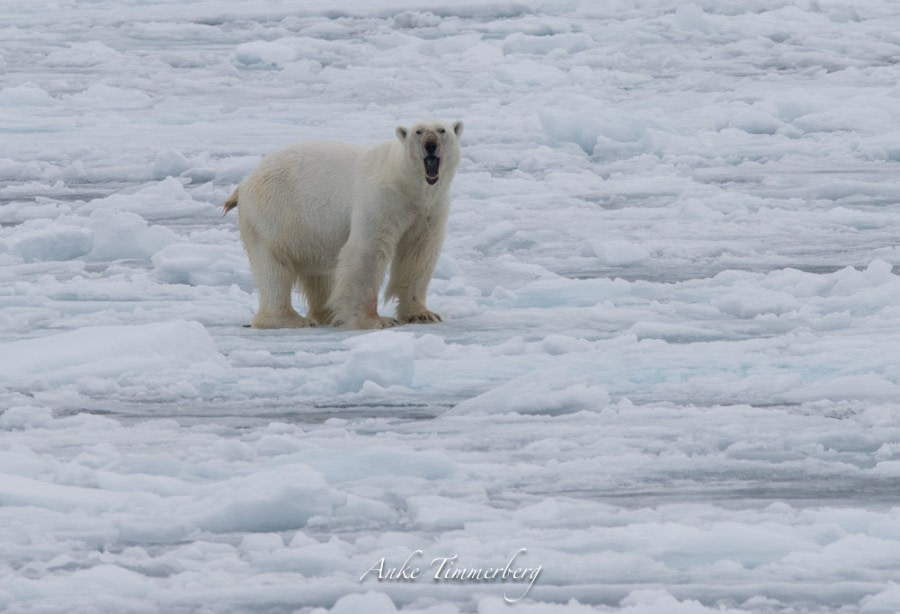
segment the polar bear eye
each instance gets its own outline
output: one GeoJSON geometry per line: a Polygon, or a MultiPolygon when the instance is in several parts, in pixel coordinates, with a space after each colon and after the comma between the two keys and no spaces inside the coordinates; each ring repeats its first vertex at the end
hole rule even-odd
{"type": "Polygon", "coordinates": [[[443,128],[439,128],[438,131],[441,134],[445,134],[446,132],[447,131],[443,128]]]}
{"type": "Polygon", "coordinates": [[[421,129],[417,130],[416,131],[416,135],[417,135],[421,136],[423,132],[422,131],[421,129]]]}

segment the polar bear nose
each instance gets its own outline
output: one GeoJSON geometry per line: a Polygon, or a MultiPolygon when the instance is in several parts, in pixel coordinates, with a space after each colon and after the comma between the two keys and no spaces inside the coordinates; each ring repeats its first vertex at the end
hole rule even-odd
{"type": "Polygon", "coordinates": [[[430,140],[424,143],[424,147],[426,154],[430,155],[434,155],[437,149],[438,145],[436,141],[430,140]]]}

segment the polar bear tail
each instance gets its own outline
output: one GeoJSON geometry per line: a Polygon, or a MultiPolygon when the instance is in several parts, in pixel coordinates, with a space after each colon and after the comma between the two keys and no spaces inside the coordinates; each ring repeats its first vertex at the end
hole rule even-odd
{"type": "Polygon", "coordinates": [[[224,213],[227,213],[238,206],[238,189],[235,189],[231,196],[227,199],[223,205],[224,213]]]}

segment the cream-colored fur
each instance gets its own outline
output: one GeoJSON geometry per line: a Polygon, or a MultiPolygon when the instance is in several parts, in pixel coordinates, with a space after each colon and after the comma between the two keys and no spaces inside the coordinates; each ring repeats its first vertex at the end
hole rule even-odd
{"type": "Polygon", "coordinates": [[[259,309],[252,322],[254,328],[300,327],[329,323],[358,329],[390,327],[400,322],[433,322],[442,319],[426,307],[427,289],[441,249],[450,202],[449,190],[460,156],[459,140],[463,127],[461,121],[450,124],[434,120],[396,129],[397,139],[371,147],[334,143],[311,143],[294,146],[270,155],[241,183],[225,204],[225,211],[238,207],[240,231],[259,293],[259,309]],[[378,290],[390,261],[391,273],[386,298],[397,298],[397,318],[381,317],[377,312],[378,290]],[[300,316],[291,305],[291,288],[296,284],[301,288],[309,307],[307,317],[300,316]],[[438,167],[431,158],[426,171],[426,156],[440,158],[438,167]]]}

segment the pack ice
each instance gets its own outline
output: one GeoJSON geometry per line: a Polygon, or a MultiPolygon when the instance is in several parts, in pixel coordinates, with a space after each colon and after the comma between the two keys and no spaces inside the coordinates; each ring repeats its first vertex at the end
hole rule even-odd
{"type": "Polygon", "coordinates": [[[427,2],[374,0],[290,2],[57,0],[54,4],[3,2],[0,35],[0,609],[6,612],[537,613],[894,612],[900,609],[900,144],[900,11],[888,0],[853,3],[808,0],[427,2]],[[233,217],[221,217],[221,203],[265,154],[298,141],[333,140],[372,144],[392,138],[394,127],[429,115],[466,121],[447,235],[428,300],[445,322],[360,335],[326,327],[297,331],[250,331],[256,291],[233,217]],[[524,570],[541,568],[531,587],[524,570]]]}

